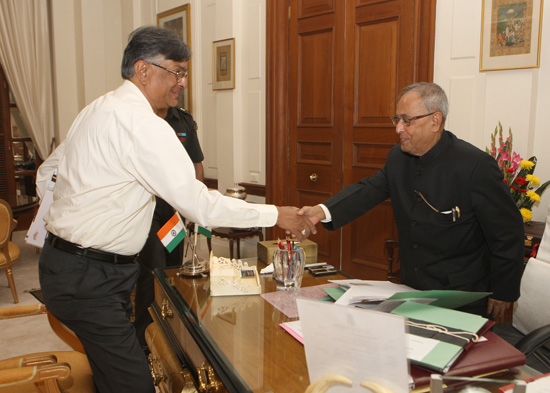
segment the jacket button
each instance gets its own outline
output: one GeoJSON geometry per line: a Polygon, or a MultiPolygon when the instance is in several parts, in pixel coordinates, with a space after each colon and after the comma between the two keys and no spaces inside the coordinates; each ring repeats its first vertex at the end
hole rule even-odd
{"type": "Polygon", "coordinates": [[[417,221],[412,221],[411,224],[412,226],[416,226],[417,225],[417,221]]]}
{"type": "Polygon", "coordinates": [[[418,245],[416,244],[414,244],[412,245],[414,249],[417,249],[418,247],[418,245]]]}
{"type": "Polygon", "coordinates": [[[416,176],[420,176],[421,174],[421,170],[416,170],[415,174],[416,176]]]}

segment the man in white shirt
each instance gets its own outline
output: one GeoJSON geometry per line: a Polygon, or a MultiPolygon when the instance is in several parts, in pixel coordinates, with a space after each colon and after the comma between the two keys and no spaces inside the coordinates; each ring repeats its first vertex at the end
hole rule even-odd
{"type": "Polygon", "coordinates": [[[178,96],[186,86],[187,66],[191,51],[173,34],[157,27],[145,27],[134,31],[124,52],[121,76],[126,80],[119,88],[95,100],[78,115],[64,141],[38,170],[37,191],[43,195],[54,168],[58,168],[53,202],[45,218],[48,234],[40,259],[40,282],[45,304],[49,311],[75,332],[86,349],[98,393],[151,393],[155,392],[146,359],[130,321],[131,307],[130,296],[139,272],[135,257],[144,245],[150,226],[157,194],[186,217],[204,226],[263,227],[277,225],[302,240],[316,230],[310,220],[297,214],[297,208],[252,204],[208,190],[204,184],[195,179],[193,164],[168,123],[156,115],[156,111],[177,105],[178,96]]]}

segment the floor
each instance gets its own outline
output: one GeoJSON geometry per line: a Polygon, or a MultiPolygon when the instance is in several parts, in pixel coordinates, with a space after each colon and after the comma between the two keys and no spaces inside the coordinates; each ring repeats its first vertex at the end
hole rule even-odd
{"type": "MultiPolygon", "coordinates": [[[[58,338],[50,328],[46,314],[17,318],[0,320],[0,360],[12,357],[35,352],[58,351],[71,350],[71,348],[58,338]]],[[[0,309],[7,308],[41,304],[29,291],[39,288],[38,271],[37,267],[39,255],[34,247],[27,245],[24,241],[26,231],[18,231],[13,233],[12,239],[21,249],[20,261],[12,267],[13,274],[20,303],[15,304],[9,288],[4,270],[0,271],[0,309]]]]}

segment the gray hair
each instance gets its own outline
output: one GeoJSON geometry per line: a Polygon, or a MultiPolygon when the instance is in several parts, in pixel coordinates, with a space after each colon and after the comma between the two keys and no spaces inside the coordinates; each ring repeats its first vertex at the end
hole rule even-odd
{"type": "Polygon", "coordinates": [[[413,92],[419,94],[426,108],[430,112],[434,112],[438,111],[442,113],[443,121],[445,121],[447,117],[449,109],[449,105],[447,97],[443,89],[438,85],[434,83],[421,82],[412,84],[402,89],[398,97],[398,102],[406,93],[413,92]]]}
{"type": "Polygon", "coordinates": [[[137,29],[130,34],[128,43],[124,51],[121,68],[121,74],[123,79],[128,79],[134,76],[134,65],[137,61],[142,60],[150,62],[159,62],[165,60],[172,60],[176,62],[188,61],[191,56],[191,51],[183,41],[174,33],[165,29],[153,26],[145,26],[137,29]]]}

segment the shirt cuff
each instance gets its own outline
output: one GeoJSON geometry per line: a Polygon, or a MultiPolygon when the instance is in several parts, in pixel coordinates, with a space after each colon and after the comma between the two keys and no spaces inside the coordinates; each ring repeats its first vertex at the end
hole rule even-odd
{"type": "Polygon", "coordinates": [[[325,215],[325,219],[320,221],[323,223],[327,223],[332,221],[331,213],[330,212],[326,206],[322,204],[317,205],[324,211],[325,215]]]}
{"type": "Polygon", "coordinates": [[[271,205],[255,204],[249,203],[260,215],[257,226],[266,227],[271,227],[275,226],[278,218],[278,211],[276,205],[271,205]]]}

